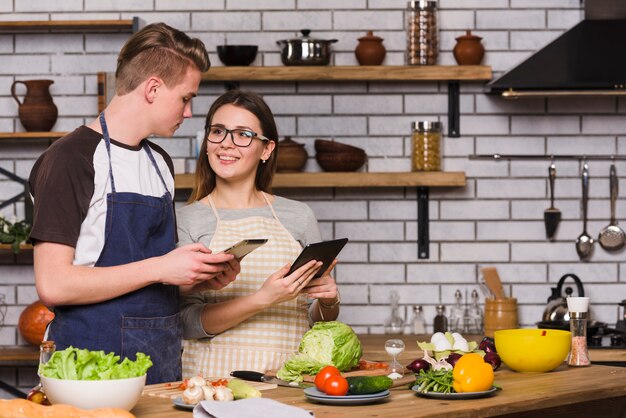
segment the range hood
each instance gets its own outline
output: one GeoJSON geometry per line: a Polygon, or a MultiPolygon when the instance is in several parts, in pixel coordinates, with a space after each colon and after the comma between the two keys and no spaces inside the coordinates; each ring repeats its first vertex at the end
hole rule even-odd
{"type": "Polygon", "coordinates": [[[486,85],[486,93],[499,94],[507,98],[588,95],[626,95],[626,0],[588,0],[585,6],[585,19],[520,64],[486,85]]]}

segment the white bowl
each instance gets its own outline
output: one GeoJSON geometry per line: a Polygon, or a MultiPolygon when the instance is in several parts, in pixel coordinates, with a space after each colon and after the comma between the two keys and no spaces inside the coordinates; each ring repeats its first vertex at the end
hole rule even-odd
{"type": "Polygon", "coordinates": [[[45,394],[52,404],[66,404],[85,409],[108,408],[118,408],[130,411],[136,404],[140,398],[146,381],[146,375],[138,377],[125,379],[107,380],[64,380],[42,376],[41,379],[45,394]]]}

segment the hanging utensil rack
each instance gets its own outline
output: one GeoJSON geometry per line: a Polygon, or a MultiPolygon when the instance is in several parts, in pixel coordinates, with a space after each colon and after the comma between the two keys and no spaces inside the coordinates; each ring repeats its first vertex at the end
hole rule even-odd
{"type": "Polygon", "coordinates": [[[589,161],[594,160],[626,160],[626,156],[618,155],[545,155],[523,154],[473,154],[468,156],[470,160],[482,159],[505,160],[576,160],[580,161],[585,160],[589,161]]]}

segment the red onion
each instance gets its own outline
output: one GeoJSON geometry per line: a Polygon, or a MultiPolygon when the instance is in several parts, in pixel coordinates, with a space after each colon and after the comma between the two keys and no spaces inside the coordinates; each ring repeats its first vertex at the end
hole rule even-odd
{"type": "Polygon", "coordinates": [[[489,363],[492,367],[494,371],[498,369],[501,365],[501,359],[499,355],[495,352],[487,352],[484,357],[484,362],[489,363]]]}
{"type": "Polygon", "coordinates": [[[420,370],[428,371],[430,369],[431,365],[426,360],[422,359],[416,359],[408,365],[406,366],[407,368],[415,373],[419,373],[420,370]]]}
{"type": "Polygon", "coordinates": [[[485,351],[486,353],[493,352],[497,352],[496,350],[495,343],[493,339],[488,337],[484,337],[482,341],[481,341],[479,345],[479,349],[485,351]]]}
{"type": "Polygon", "coordinates": [[[461,354],[457,353],[450,353],[448,357],[446,358],[446,362],[450,364],[453,368],[454,367],[456,363],[462,356],[461,354]]]}

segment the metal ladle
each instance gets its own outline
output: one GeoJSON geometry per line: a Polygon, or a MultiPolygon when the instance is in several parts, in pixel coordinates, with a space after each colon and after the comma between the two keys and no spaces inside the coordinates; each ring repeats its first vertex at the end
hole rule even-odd
{"type": "Polygon", "coordinates": [[[584,161],[582,173],[582,203],[583,225],[583,231],[576,241],[576,250],[580,259],[584,261],[592,255],[594,240],[587,232],[587,211],[589,187],[589,176],[588,165],[584,161]]]}
{"type": "Polygon", "coordinates": [[[618,178],[616,172],[616,168],[613,163],[610,168],[610,193],[611,215],[610,224],[601,230],[599,234],[598,240],[603,249],[610,251],[617,251],[624,247],[626,243],[626,235],[622,229],[617,224],[615,213],[615,209],[618,190],[618,178]]]}

